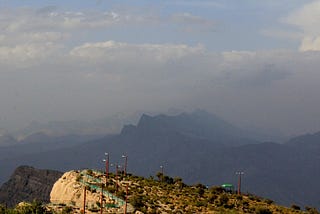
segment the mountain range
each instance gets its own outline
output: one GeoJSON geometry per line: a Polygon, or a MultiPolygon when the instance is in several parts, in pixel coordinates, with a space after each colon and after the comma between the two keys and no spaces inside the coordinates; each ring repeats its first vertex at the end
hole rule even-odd
{"type": "Polygon", "coordinates": [[[165,174],[181,176],[188,184],[202,182],[207,185],[219,185],[223,183],[232,183],[236,185],[238,177],[235,172],[240,171],[244,172],[242,182],[242,190],[273,199],[277,202],[286,205],[297,204],[302,207],[306,205],[320,207],[320,185],[318,181],[320,177],[320,169],[317,164],[320,158],[320,133],[306,135],[294,138],[282,144],[270,142],[260,142],[252,138],[249,133],[238,128],[216,116],[203,111],[196,111],[192,113],[184,113],[174,116],[160,115],[154,116],[142,115],[137,125],[125,125],[120,134],[106,136],[102,138],[78,143],[68,147],[50,149],[12,156],[1,156],[0,167],[0,183],[4,182],[16,167],[22,164],[26,164],[41,168],[46,168],[64,171],[79,168],[89,168],[104,169],[104,164],[103,160],[105,151],[109,153],[110,161],[113,165],[124,164],[124,159],[120,157],[124,154],[128,157],[128,171],[145,176],[156,175],[162,165],[165,174]]]}

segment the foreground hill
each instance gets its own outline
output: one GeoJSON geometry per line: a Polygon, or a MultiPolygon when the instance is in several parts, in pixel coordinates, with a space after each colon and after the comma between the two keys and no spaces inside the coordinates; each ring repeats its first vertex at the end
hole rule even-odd
{"type": "Polygon", "coordinates": [[[120,157],[125,153],[128,157],[128,168],[130,172],[147,177],[156,173],[162,165],[166,174],[180,176],[189,184],[200,182],[206,185],[220,185],[224,183],[237,183],[237,178],[235,172],[240,170],[245,172],[243,179],[243,190],[265,197],[274,199],[278,203],[287,205],[296,204],[300,206],[314,206],[320,208],[320,171],[318,166],[320,154],[320,137],[314,135],[311,142],[309,136],[296,138],[295,142],[282,144],[274,143],[257,143],[244,135],[242,131],[221,121],[214,116],[203,112],[196,112],[191,114],[182,114],[175,116],[169,116],[161,115],[152,117],[144,115],[136,126],[130,125],[123,128],[121,134],[107,137],[73,147],[15,158],[0,162],[2,176],[4,180],[4,173],[8,173],[20,164],[28,164],[42,168],[50,168],[63,171],[79,168],[91,168],[100,169],[104,167],[102,160],[105,152],[109,153],[111,163],[124,163],[124,159],[120,157]],[[235,145],[238,140],[239,144],[235,145]]]}
{"type": "MultiPolygon", "coordinates": [[[[277,205],[271,200],[248,194],[242,195],[234,193],[227,193],[222,187],[212,187],[208,188],[201,184],[189,186],[183,183],[182,179],[178,177],[174,178],[164,175],[159,172],[157,180],[152,177],[148,179],[130,174],[125,176],[123,173],[116,175],[110,174],[106,182],[104,173],[98,171],[86,170],[81,171],[73,171],[65,173],[55,184],[51,193],[51,200],[52,204],[51,209],[55,210],[59,209],[62,210],[61,204],[65,204],[74,213],[80,213],[83,206],[83,193],[85,185],[87,189],[86,204],[88,211],[95,212],[99,211],[102,207],[103,211],[115,213],[123,213],[125,206],[128,213],[136,212],[151,213],[259,213],[303,213],[298,206],[293,206],[293,208],[289,208],[277,205]],[[103,186],[104,195],[103,200],[101,200],[101,186],[103,186]],[[125,200],[128,202],[126,206],[125,200]]],[[[316,213],[316,209],[308,208],[309,213],[316,213]]]]}
{"type": "MultiPolygon", "coordinates": [[[[285,214],[296,213],[318,213],[315,208],[306,207],[306,211],[301,211],[299,206],[295,205],[290,208],[275,204],[272,200],[263,198],[249,194],[239,194],[233,191],[230,192],[223,188],[218,186],[207,187],[200,183],[193,185],[186,185],[180,177],[172,178],[159,172],[158,171],[156,180],[153,176],[146,178],[129,174],[125,174],[121,171],[115,175],[110,173],[107,178],[105,173],[101,171],[91,170],[73,170],[63,174],[54,184],[50,194],[50,203],[42,205],[34,202],[32,204],[20,203],[15,209],[16,213],[26,214],[39,210],[35,213],[82,213],[84,208],[88,214],[101,212],[105,213],[167,213],[252,213],[262,214],[281,213],[285,214]]],[[[5,213],[9,213],[10,209],[6,211],[0,204],[0,212],[5,213]]]]}
{"type": "Polygon", "coordinates": [[[9,180],[1,186],[0,191],[0,203],[5,204],[10,207],[14,206],[18,203],[23,201],[30,202],[34,200],[39,200],[45,202],[49,202],[50,197],[50,193],[53,185],[63,173],[51,170],[42,170],[27,166],[21,166],[16,169],[9,180]]]}

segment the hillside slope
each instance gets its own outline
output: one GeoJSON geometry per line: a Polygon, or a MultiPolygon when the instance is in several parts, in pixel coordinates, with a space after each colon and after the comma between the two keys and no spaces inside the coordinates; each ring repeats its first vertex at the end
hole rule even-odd
{"type": "MultiPolygon", "coordinates": [[[[118,175],[110,174],[106,186],[105,174],[99,171],[85,170],[80,171],[71,171],[64,174],[55,184],[51,192],[51,203],[48,208],[55,211],[69,210],[73,213],[79,213],[83,210],[84,196],[84,188],[86,185],[86,197],[85,201],[87,213],[93,213],[101,211],[104,213],[123,213],[125,208],[128,213],[231,213],[307,213],[299,210],[299,206],[293,206],[293,208],[289,208],[277,205],[271,200],[248,194],[239,194],[226,192],[226,190],[220,187],[212,187],[208,188],[201,184],[190,186],[184,184],[181,178],[174,178],[158,173],[158,180],[151,177],[148,179],[138,176],[119,174],[118,175]],[[103,186],[104,195],[101,201],[101,186],[103,186]],[[128,201],[127,205],[124,200],[128,201]]],[[[315,210],[309,209],[311,214],[315,210]]]]}
{"type": "Polygon", "coordinates": [[[5,204],[10,207],[14,206],[18,203],[22,201],[31,202],[36,199],[45,202],[49,202],[50,198],[50,193],[53,185],[63,173],[51,170],[42,170],[27,166],[22,166],[17,168],[9,180],[1,186],[0,191],[0,203],[5,204]]]}

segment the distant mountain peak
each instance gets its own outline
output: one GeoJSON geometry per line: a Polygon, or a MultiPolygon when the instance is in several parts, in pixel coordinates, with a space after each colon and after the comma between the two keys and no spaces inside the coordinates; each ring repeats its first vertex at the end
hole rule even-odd
{"type": "Polygon", "coordinates": [[[253,143],[252,139],[244,141],[239,138],[244,138],[245,134],[241,130],[236,127],[213,114],[209,113],[206,111],[197,109],[196,111],[189,113],[184,112],[177,115],[170,115],[160,114],[155,116],[151,116],[146,114],[142,114],[141,118],[136,126],[124,126],[120,134],[126,136],[130,135],[135,136],[149,136],[149,138],[157,136],[167,136],[170,134],[177,134],[190,137],[194,139],[208,140],[214,142],[221,144],[236,144],[253,143]]]}

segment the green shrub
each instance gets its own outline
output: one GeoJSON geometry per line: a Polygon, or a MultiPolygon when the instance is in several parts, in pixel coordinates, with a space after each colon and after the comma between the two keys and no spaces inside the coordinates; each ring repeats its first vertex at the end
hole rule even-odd
{"type": "Polygon", "coordinates": [[[215,187],[211,187],[209,190],[210,192],[216,194],[220,194],[226,191],[225,190],[225,189],[221,187],[219,187],[213,186],[215,187]]]}
{"type": "Polygon", "coordinates": [[[316,208],[311,207],[307,206],[305,208],[308,214],[319,214],[319,213],[316,208]]]}
{"type": "Polygon", "coordinates": [[[272,210],[271,212],[268,208],[257,208],[256,210],[256,214],[272,214],[272,210]]]}
{"type": "Polygon", "coordinates": [[[291,207],[292,209],[297,210],[301,210],[300,206],[296,205],[297,204],[292,204],[291,207]]]}
{"type": "Polygon", "coordinates": [[[121,190],[122,191],[118,191],[116,194],[116,196],[120,198],[125,199],[126,194],[125,191],[121,190]]]}
{"type": "Polygon", "coordinates": [[[76,178],[76,181],[79,182],[81,180],[82,176],[81,174],[78,174],[76,178]]]}
{"type": "Polygon", "coordinates": [[[241,195],[237,195],[236,198],[238,200],[242,200],[243,198],[243,196],[241,195]]]}
{"type": "Polygon", "coordinates": [[[73,210],[73,208],[68,206],[64,207],[62,210],[62,214],[71,214],[73,210]]]}
{"type": "Polygon", "coordinates": [[[39,214],[46,213],[46,209],[45,208],[42,204],[42,203],[36,200],[35,200],[31,203],[27,203],[21,206],[18,206],[14,209],[20,214],[34,214],[32,213],[39,214]]]}
{"type": "Polygon", "coordinates": [[[93,171],[90,169],[88,169],[87,172],[88,175],[93,176],[93,171]]]}
{"type": "Polygon", "coordinates": [[[273,203],[274,201],[270,199],[266,199],[265,202],[269,205],[273,203]]]}
{"type": "Polygon", "coordinates": [[[229,197],[225,194],[221,194],[218,199],[218,200],[215,201],[217,205],[218,206],[222,206],[227,204],[229,200],[229,197]]]}
{"type": "Polygon", "coordinates": [[[129,203],[133,205],[134,207],[138,209],[144,207],[143,198],[141,195],[135,195],[131,197],[129,201],[129,203]]]}

